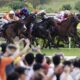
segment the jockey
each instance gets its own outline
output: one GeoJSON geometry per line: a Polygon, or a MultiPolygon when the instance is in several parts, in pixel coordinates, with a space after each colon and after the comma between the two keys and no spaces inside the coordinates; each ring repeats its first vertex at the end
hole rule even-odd
{"type": "Polygon", "coordinates": [[[15,14],[18,18],[21,18],[20,9],[16,11],[15,14]]]}
{"type": "Polygon", "coordinates": [[[4,15],[3,18],[7,23],[13,21],[19,20],[19,19],[16,15],[15,17],[15,13],[12,9],[8,14],[4,15]]]}
{"type": "Polygon", "coordinates": [[[59,21],[62,22],[65,18],[64,19],[65,11],[62,11],[58,13],[58,17],[57,15],[59,21]]]}
{"type": "Polygon", "coordinates": [[[20,12],[21,18],[23,19],[29,15],[30,13],[26,7],[25,7],[21,9],[20,12]]]}
{"type": "Polygon", "coordinates": [[[66,10],[67,11],[62,11],[55,15],[54,18],[55,19],[59,21],[60,22],[61,22],[67,19],[69,14],[70,14],[70,12],[66,10]]]}

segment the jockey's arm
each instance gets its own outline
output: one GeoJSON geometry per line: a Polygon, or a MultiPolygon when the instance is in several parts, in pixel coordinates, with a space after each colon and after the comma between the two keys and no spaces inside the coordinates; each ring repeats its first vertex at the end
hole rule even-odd
{"type": "Polygon", "coordinates": [[[21,50],[21,56],[22,56],[27,52],[29,48],[30,42],[27,38],[25,41],[26,42],[26,46],[22,49],[24,50],[21,50]]]}
{"type": "Polygon", "coordinates": [[[19,44],[15,44],[17,45],[17,50],[16,51],[11,57],[13,60],[20,56],[23,56],[24,54],[29,48],[30,43],[28,39],[26,39],[25,42],[26,42],[26,46],[24,47],[22,51],[20,51],[19,44]]]}
{"type": "Polygon", "coordinates": [[[20,56],[23,56],[26,52],[27,54],[27,52],[29,48],[30,42],[27,38],[26,41],[25,39],[22,39],[17,43],[15,43],[18,49],[19,49],[20,53],[19,57],[20,56]],[[26,45],[20,52],[20,50],[20,45],[19,45],[23,40],[25,40],[25,41],[26,45]]]}

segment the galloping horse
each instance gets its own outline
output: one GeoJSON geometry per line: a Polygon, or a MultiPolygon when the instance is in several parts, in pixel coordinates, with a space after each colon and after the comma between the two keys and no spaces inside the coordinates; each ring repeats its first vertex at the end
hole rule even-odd
{"type": "Polygon", "coordinates": [[[50,48],[53,44],[52,37],[51,36],[51,32],[49,31],[53,30],[52,27],[53,29],[52,25],[53,27],[53,19],[52,18],[48,18],[40,22],[36,23],[35,22],[33,29],[32,34],[34,37],[35,39],[35,37],[42,38],[44,41],[46,38],[47,42],[47,43],[45,47],[49,47],[50,48]]]}
{"type": "Polygon", "coordinates": [[[28,33],[28,35],[32,42],[34,43],[35,39],[37,38],[46,39],[48,42],[47,46],[48,45],[49,47],[51,43],[52,45],[52,40],[51,36],[50,29],[54,27],[52,27],[53,25],[53,19],[52,18],[48,18],[40,22],[36,22],[36,15],[35,14],[31,14],[26,18],[25,17],[24,21],[26,25],[27,29],[27,33],[26,34],[28,33]]]}
{"type": "MultiPolygon", "coordinates": [[[[79,22],[79,21],[74,14],[70,14],[67,19],[68,20],[62,21],[59,25],[58,22],[54,20],[54,24],[56,32],[55,30],[55,36],[56,36],[60,37],[58,38],[61,39],[67,42],[68,41],[68,37],[72,37],[75,41],[75,42],[79,40],[79,37],[77,33],[77,25],[79,22]]],[[[57,43],[58,45],[59,43],[59,39],[57,43]]],[[[54,34],[53,33],[53,35],[54,35],[54,34]]]]}
{"type": "Polygon", "coordinates": [[[20,21],[14,21],[9,23],[8,23],[3,26],[3,28],[2,32],[1,37],[3,37],[9,42],[13,42],[13,40],[17,35],[19,38],[23,37],[23,34],[26,30],[27,29],[25,25],[23,25],[25,24],[20,21]]]}

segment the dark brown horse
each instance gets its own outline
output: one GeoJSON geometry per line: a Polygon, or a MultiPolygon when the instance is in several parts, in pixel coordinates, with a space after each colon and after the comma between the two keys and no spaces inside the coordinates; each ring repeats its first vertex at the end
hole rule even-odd
{"type": "Polygon", "coordinates": [[[19,38],[23,37],[23,34],[26,30],[27,29],[25,25],[23,25],[25,24],[20,21],[14,21],[9,23],[8,23],[3,26],[2,34],[1,37],[3,37],[9,42],[13,42],[13,40],[17,35],[19,38]]]}
{"type": "Polygon", "coordinates": [[[53,18],[48,18],[40,22],[36,22],[36,15],[35,14],[30,14],[26,19],[25,17],[24,21],[26,25],[27,29],[27,33],[25,34],[28,34],[28,38],[30,39],[33,44],[35,43],[33,42],[37,39],[35,38],[40,38],[44,40],[45,39],[48,41],[46,46],[49,46],[49,48],[51,43],[52,45],[52,40],[51,36],[50,31],[53,25],[53,18]]]}
{"type": "MultiPolygon", "coordinates": [[[[76,41],[80,40],[79,39],[79,37],[77,33],[77,25],[79,22],[79,21],[76,17],[75,15],[71,14],[70,14],[67,19],[68,20],[62,21],[62,22],[58,24],[58,22],[54,20],[55,32],[55,36],[58,36],[59,38],[58,42],[56,43],[59,44],[59,40],[61,39],[67,42],[68,41],[68,37],[71,37],[76,41]]],[[[54,34],[53,33],[53,35],[54,35],[54,34]]]]}
{"type": "Polygon", "coordinates": [[[31,32],[31,27],[32,29],[34,22],[35,24],[36,16],[35,14],[31,14],[26,17],[25,18],[23,21],[26,26],[27,30],[25,34],[25,36],[31,40],[32,37],[31,32]]]}

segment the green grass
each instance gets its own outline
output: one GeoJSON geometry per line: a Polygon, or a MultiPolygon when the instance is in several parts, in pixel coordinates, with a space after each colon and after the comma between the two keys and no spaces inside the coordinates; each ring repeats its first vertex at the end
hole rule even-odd
{"type": "Polygon", "coordinates": [[[80,48],[74,48],[68,49],[70,48],[61,48],[59,49],[50,49],[52,50],[48,49],[44,49],[43,48],[42,53],[44,53],[50,56],[50,55],[54,55],[52,54],[63,52],[65,56],[80,56],[80,48]]]}
{"type": "MultiPolygon", "coordinates": [[[[58,53],[63,52],[65,56],[80,56],[80,48],[69,48],[71,49],[67,48],[60,48],[58,49],[54,48],[52,49],[44,49],[43,48],[42,53],[46,53],[45,54],[50,56],[51,54],[51,56],[55,54],[56,53],[58,53]]],[[[3,43],[5,43],[4,39],[0,39],[0,44],[3,43]]]]}
{"type": "Polygon", "coordinates": [[[73,8],[75,7],[75,3],[79,1],[80,0],[51,0],[53,1],[46,4],[38,6],[38,7],[42,7],[41,8],[46,10],[48,12],[54,12],[61,11],[62,6],[65,4],[70,4],[72,8],[73,13],[75,11],[77,11],[73,8]]]}
{"type": "Polygon", "coordinates": [[[3,6],[5,7],[0,7],[0,13],[5,13],[10,11],[12,9],[8,6],[3,6]]]}
{"type": "MultiPolygon", "coordinates": [[[[72,10],[73,12],[76,11],[74,8],[76,2],[80,1],[80,0],[51,0],[53,1],[50,0],[47,4],[43,4],[42,6],[42,4],[36,7],[39,8],[44,9],[48,12],[56,12],[61,11],[62,6],[65,4],[70,4],[72,6],[72,10]]],[[[8,12],[8,11],[12,9],[10,8],[12,7],[8,6],[4,5],[6,6],[0,7],[0,12],[8,12]]]]}

